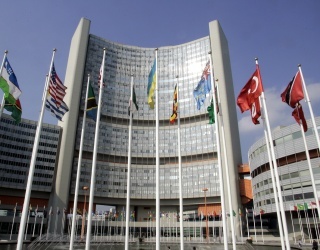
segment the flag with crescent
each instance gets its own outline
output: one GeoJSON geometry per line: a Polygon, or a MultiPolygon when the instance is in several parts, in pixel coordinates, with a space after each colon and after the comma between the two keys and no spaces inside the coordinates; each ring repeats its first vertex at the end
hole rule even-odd
{"type": "Polygon", "coordinates": [[[252,104],[257,100],[263,91],[263,87],[260,75],[260,71],[258,65],[257,68],[246,84],[242,89],[237,99],[237,104],[239,107],[242,113],[247,110],[251,109],[252,104]]]}

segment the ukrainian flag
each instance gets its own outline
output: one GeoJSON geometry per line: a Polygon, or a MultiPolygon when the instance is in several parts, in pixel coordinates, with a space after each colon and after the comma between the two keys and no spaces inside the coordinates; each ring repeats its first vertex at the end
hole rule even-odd
{"type": "Polygon", "coordinates": [[[156,60],[155,58],[153,65],[153,66],[149,74],[148,83],[147,93],[148,97],[148,103],[151,109],[154,109],[154,99],[153,99],[155,87],[156,87],[156,60]]]}

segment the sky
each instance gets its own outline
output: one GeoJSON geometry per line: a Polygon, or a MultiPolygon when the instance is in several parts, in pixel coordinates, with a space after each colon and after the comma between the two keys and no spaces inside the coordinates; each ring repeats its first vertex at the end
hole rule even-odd
{"type": "MultiPolygon", "coordinates": [[[[23,111],[22,117],[33,120],[39,119],[46,73],[48,74],[53,48],[57,49],[54,60],[57,74],[64,81],[71,39],[82,16],[91,20],[90,33],[118,43],[151,48],[181,44],[209,35],[209,22],[215,20],[219,21],[228,40],[235,98],[255,70],[255,58],[258,58],[263,82],[271,129],[295,123],[291,115],[291,108],[281,101],[280,95],[298,70],[297,64],[301,64],[304,77],[315,116],[320,116],[320,0],[299,1],[295,0],[197,0],[164,0],[160,1],[146,0],[127,1],[123,0],[71,0],[67,1],[61,0],[50,1],[32,0],[30,1],[7,1],[2,6],[0,29],[1,33],[0,44],[0,55],[8,50],[8,59],[17,77],[22,93],[20,99],[23,111]]],[[[263,136],[263,125],[252,125],[249,111],[241,114],[237,107],[238,124],[240,135],[243,164],[248,162],[247,154],[251,145],[263,136]]],[[[57,124],[56,120],[46,111],[43,122],[57,124]]],[[[306,118],[310,118],[307,103],[302,102],[306,118]]]]}

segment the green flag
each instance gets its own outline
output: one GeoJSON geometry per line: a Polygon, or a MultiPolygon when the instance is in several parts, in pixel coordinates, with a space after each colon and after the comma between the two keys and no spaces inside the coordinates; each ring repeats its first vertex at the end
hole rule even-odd
{"type": "Polygon", "coordinates": [[[215,119],[214,110],[213,98],[212,97],[210,106],[207,107],[207,110],[209,114],[209,124],[213,124],[215,123],[215,119]]]}
{"type": "Polygon", "coordinates": [[[20,123],[21,119],[22,110],[21,105],[19,100],[18,98],[14,104],[12,104],[6,99],[5,98],[5,103],[4,107],[7,111],[11,112],[11,117],[14,119],[17,124],[20,123]]]}

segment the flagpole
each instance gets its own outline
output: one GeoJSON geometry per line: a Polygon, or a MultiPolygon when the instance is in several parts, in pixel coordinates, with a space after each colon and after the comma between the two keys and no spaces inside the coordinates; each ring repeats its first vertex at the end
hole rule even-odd
{"type": "Polygon", "coordinates": [[[178,129],[177,133],[178,137],[178,151],[179,171],[179,205],[180,215],[179,219],[180,231],[180,250],[183,250],[184,248],[184,237],[183,218],[183,199],[182,180],[182,170],[181,151],[181,144],[180,125],[180,111],[179,98],[179,89],[178,78],[179,76],[178,75],[176,76],[177,82],[177,86],[176,84],[177,90],[177,100],[178,108],[177,106],[178,124],[178,129]]]}
{"type": "MultiPolygon", "coordinates": [[[[220,105],[219,106],[219,113],[220,123],[222,140],[223,152],[225,164],[225,169],[228,171],[225,171],[226,175],[227,187],[228,199],[230,214],[230,219],[231,229],[232,239],[233,249],[236,249],[235,228],[234,230],[234,221],[231,217],[231,212],[233,211],[232,207],[231,192],[230,186],[229,167],[227,156],[227,152],[225,138],[225,133],[224,129],[223,118],[221,114],[220,116],[220,112],[222,112],[221,105],[220,105]]],[[[217,95],[218,103],[220,104],[220,103],[219,87],[217,83],[216,88],[217,86],[217,95]]],[[[218,81],[218,80],[219,79],[215,80],[218,81]]]]}
{"type": "MultiPolygon", "coordinates": [[[[222,209],[221,216],[222,220],[223,228],[226,229],[227,228],[225,216],[225,206],[224,193],[223,176],[221,161],[220,137],[219,128],[219,119],[216,119],[215,123],[216,131],[217,152],[217,157],[219,176],[220,197],[221,199],[221,211],[222,209]]],[[[213,91],[214,114],[216,115],[217,113],[217,108],[215,104],[216,104],[215,87],[213,73],[212,63],[212,59],[211,57],[212,53],[210,50],[209,55],[210,65],[210,69],[211,87],[213,91]]],[[[224,242],[224,250],[228,250],[227,232],[224,230],[223,236],[224,242]]]]}
{"type": "Polygon", "coordinates": [[[78,198],[81,169],[82,160],[83,146],[85,128],[86,116],[87,104],[88,100],[88,96],[90,80],[90,74],[88,74],[85,103],[84,106],[83,119],[82,123],[81,136],[79,152],[78,161],[77,171],[76,182],[74,198],[73,210],[72,219],[72,225],[70,243],[70,250],[73,250],[74,241],[75,237],[76,220],[77,210],[78,198]]]}
{"type": "Polygon", "coordinates": [[[280,211],[279,208],[279,203],[278,196],[276,190],[276,185],[274,169],[271,158],[270,145],[268,138],[267,128],[266,127],[266,123],[264,120],[265,113],[264,115],[263,113],[263,122],[264,132],[266,143],[267,150],[269,163],[271,179],[272,181],[272,185],[274,192],[274,196],[276,208],[277,218],[279,230],[280,238],[282,249],[285,249],[285,246],[283,234],[283,228],[280,211]]]}
{"type": "Polygon", "coordinates": [[[255,242],[257,242],[256,228],[255,221],[255,211],[254,206],[252,209],[253,213],[252,211],[253,216],[254,228],[255,238],[255,242]]]}
{"type": "MultiPolygon", "coordinates": [[[[305,98],[309,108],[311,119],[313,126],[313,130],[315,134],[316,139],[318,146],[319,151],[320,149],[320,140],[318,131],[317,126],[315,122],[314,114],[313,111],[306,86],[303,75],[301,67],[301,64],[299,64],[298,67],[301,75],[304,91],[306,98],[305,98]]],[[[319,219],[320,219],[320,212],[319,201],[318,197],[317,192],[314,192],[315,197],[316,201],[316,205],[317,207],[319,219]]],[[[313,187],[315,186],[314,182],[314,178],[312,168],[311,170],[309,166],[311,176],[312,184],[314,191],[317,190],[313,187]]],[[[307,150],[306,151],[307,153],[307,150]]]]}
{"type": "Polygon", "coordinates": [[[128,163],[127,182],[127,188],[126,207],[126,214],[125,243],[125,250],[129,250],[129,223],[130,215],[129,217],[130,206],[130,202],[131,182],[131,159],[132,149],[131,151],[132,143],[132,118],[133,112],[132,108],[133,102],[133,73],[131,73],[130,95],[130,103],[129,107],[130,111],[129,128],[129,132],[128,137],[129,137],[128,146],[128,163]]]}
{"type": "MultiPolygon", "coordinates": [[[[311,184],[312,182],[313,193],[316,200],[316,206],[318,211],[318,215],[320,219],[320,211],[318,199],[317,191],[314,178],[313,172],[311,164],[310,156],[306,140],[304,129],[301,121],[300,123],[300,127],[304,143],[305,148],[305,152],[307,160],[309,170],[310,174],[311,184]]],[[[313,127],[315,128],[314,131],[318,130],[317,129],[317,127],[313,127]]],[[[298,108],[297,106],[296,108],[298,108]]]]}
{"type": "MultiPolygon", "coordinates": [[[[5,96],[3,93],[3,96],[0,108],[0,121],[1,119],[4,108],[5,102],[5,96]]],[[[5,59],[6,59],[8,52],[9,51],[5,50],[3,59],[0,70],[0,75],[1,75],[5,59]]]]}
{"type": "Polygon", "coordinates": [[[263,232],[262,219],[261,214],[262,212],[260,207],[260,225],[262,236],[263,243],[264,243],[264,239],[263,232]]]}
{"type": "Polygon", "coordinates": [[[13,229],[15,220],[17,205],[17,202],[14,209],[14,213],[13,220],[11,230],[10,237],[10,239],[11,241],[13,229]]]}
{"type": "Polygon", "coordinates": [[[32,237],[34,237],[35,232],[36,222],[38,210],[38,205],[37,205],[36,209],[35,212],[36,210],[35,217],[33,230],[32,237]]]}
{"type": "Polygon", "coordinates": [[[99,102],[98,103],[97,115],[95,132],[94,149],[93,153],[92,170],[91,176],[90,191],[89,204],[88,215],[87,230],[86,241],[86,245],[85,249],[90,250],[91,227],[92,223],[92,212],[93,208],[94,192],[95,186],[96,170],[97,154],[98,150],[99,132],[100,120],[102,101],[102,97],[104,86],[104,72],[105,62],[106,48],[104,48],[103,51],[103,57],[102,64],[100,70],[99,102]]]}
{"type": "Polygon", "coordinates": [[[241,212],[240,214],[239,212],[239,216],[240,227],[241,241],[243,244],[243,239],[242,224],[242,218],[241,220],[242,212],[241,211],[239,208],[239,211],[240,213],[241,212]]]}
{"type": "Polygon", "coordinates": [[[44,206],[42,218],[41,222],[40,233],[40,238],[41,240],[43,226],[44,217],[45,211],[45,206],[44,206]]]}
{"type": "Polygon", "coordinates": [[[246,218],[247,230],[248,240],[250,237],[249,229],[248,220],[248,211],[246,207],[246,218]]]}
{"type": "MultiPolygon", "coordinates": [[[[274,169],[276,179],[276,183],[279,201],[280,206],[280,210],[283,228],[285,241],[286,249],[290,249],[290,244],[288,234],[288,230],[287,225],[284,208],[282,195],[281,192],[281,187],[279,179],[279,174],[277,169],[278,167],[277,162],[275,156],[274,147],[272,141],[272,136],[270,126],[267,109],[265,100],[264,91],[262,91],[261,96],[262,103],[263,105],[263,109],[265,112],[265,117],[267,130],[268,138],[269,138],[271,153],[274,169]]],[[[255,59],[256,65],[259,69],[258,58],[255,59]]],[[[259,80],[261,80],[260,71],[259,72],[259,80]]]]}
{"type": "MultiPolygon", "coordinates": [[[[45,100],[43,100],[40,114],[36,131],[32,154],[31,159],[29,172],[27,184],[23,206],[23,209],[20,224],[18,237],[17,242],[17,250],[22,250],[23,242],[23,237],[25,229],[26,222],[28,214],[28,209],[31,193],[33,178],[35,167],[38,149],[40,138],[41,131],[43,118],[45,107],[45,100]]],[[[53,52],[49,70],[49,76],[46,80],[45,87],[45,92],[47,92],[48,86],[48,82],[50,78],[51,74],[51,70],[56,50],[57,49],[53,49],[53,52]]],[[[48,227],[50,226],[49,224],[48,227]]]]}
{"type": "Polygon", "coordinates": [[[292,214],[291,207],[290,210],[290,215],[292,223],[293,233],[294,237],[294,241],[296,244],[296,238],[294,226],[292,214]]]}
{"type": "Polygon", "coordinates": [[[156,48],[155,51],[156,68],[155,72],[156,76],[156,84],[155,88],[156,96],[156,104],[155,102],[156,108],[156,216],[156,250],[160,250],[160,169],[159,148],[159,101],[160,103],[159,96],[159,92],[158,71],[158,58],[157,56],[158,52],[158,48],[156,48]]]}

